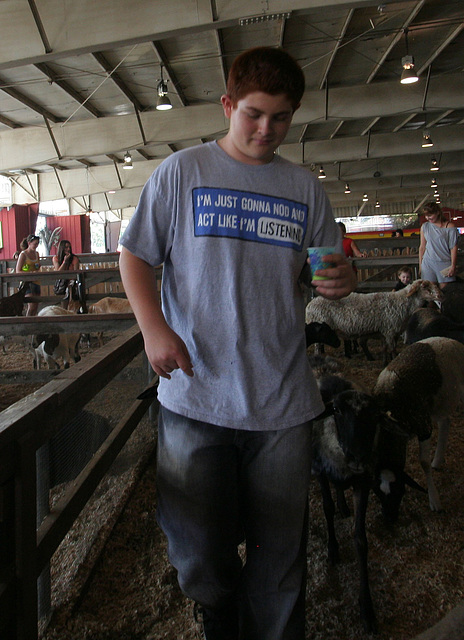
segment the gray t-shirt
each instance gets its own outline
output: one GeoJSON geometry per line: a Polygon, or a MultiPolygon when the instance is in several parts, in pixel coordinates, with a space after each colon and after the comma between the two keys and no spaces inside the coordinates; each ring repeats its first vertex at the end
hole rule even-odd
{"type": "Polygon", "coordinates": [[[423,225],[423,230],[424,236],[427,242],[423,258],[428,263],[445,263],[445,266],[450,264],[451,260],[450,255],[451,250],[457,243],[459,239],[459,232],[457,228],[453,227],[439,227],[427,221],[423,225]]]}
{"type": "Polygon", "coordinates": [[[167,322],[186,344],[194,366],[194,377],[190,378],[179,370],[173,371],[171,380],[160,379],[159,400],[163,406],[181,415],[220,426],[249,430],[270,430],[291,427],[312,419],[324,409],[306,355],[304,329],[304,301],[298,278],[305,261],[307,246],[336,246],[341,254],[341,235],[322,187],[308,171],[276,156],[270,164],[246,165],[233,159],[214,142],[175,153],[161,164],[146,183],[136,210],[121,241],[130,252],[154,266],[163,263],[162,306],[167,322]]]}

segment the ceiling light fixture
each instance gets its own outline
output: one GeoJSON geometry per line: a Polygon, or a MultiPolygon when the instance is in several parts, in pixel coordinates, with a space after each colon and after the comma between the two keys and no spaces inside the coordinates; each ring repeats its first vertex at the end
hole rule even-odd
{"type": "Polygon", "coordinates": [[[419,78],[414,70],[414,60],[413,56],[409,55],[408,40],[408,31],[409,31],[406,27],[404,30],[406,49],[406,54],[401,60],[403,69],[400,82],[403,84],[411,84],[417,82],[419,78]]]}
{"type": "Polygon", "coordinates": [[[432,178],[431,182],[430,187],[434,189],[438,189],[438,186],[435,178],[432,178]]]}
{"type": "Polygon", "coordinates": [[[433,171],[437,171],[439,170],[439,166],[437,161],[434,157],[433,159],[432,157],[430,170],[433,171]]]}
{"type": "Polygon", "coordinates": [[[364,193],[363,198],[363,202],[367,202],[368,201],[368,197],[367,193],[364,193]]]}
{"type": "Polygon", "coordinates": [[[424,131],[423,135],[422,144],[421,143],[422,148],[431,147],[433,146],[433,142],[428,132],[424,131]]]}
{"type": "Polygon", "coordinates": [[[325,173],[322,164],[319,171],[318,179],[324,179],[326,178],[326,174],[325,173]]]}
{"type": "Polygon", "coordinates": [[[377,208],[381,208],[379,207],[381,206],[379,201],[377,200],[375,204],[376,209],[377,208]]]}
{"type": "Polygon", "coordinates": [[[280,19],[286,19],[290,18],[291,12],[279,12],[281,13],[263,14],[257,15],[239,19],[239,26],[246,26],[250,24],[262,23],[262,22],[279,20],[280,19]]]}
{"type": "Polygon", "coordinates": [[[124,160],[123,169],[128,170],[133,169],[131,154],[127,150],[124,156],[124,160]]]}
{"type": "Polygon", "coordinates": [[[157,110],[167,110],[172,109],[172,105],[170,100],[168,96],[167,81],[165,82],[163,78],[163,65],[161,65],[161,78],[158,83],[157,87],[158,99],[156,107],[157,110]]]}
{"type": "Polygon", "coordinates": [[[344,193],[347,194],[351,193],[350,187],[348,182],[347,184],[346,182],[345,187],[344,193]]]}

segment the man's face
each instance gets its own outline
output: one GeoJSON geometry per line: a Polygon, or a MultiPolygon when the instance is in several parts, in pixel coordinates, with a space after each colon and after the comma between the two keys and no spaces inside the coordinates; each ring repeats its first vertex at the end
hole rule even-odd
{"type": "Polygon", "coordinates": [[[249,94],[233,106],[229,96],[225,95],[221,99],[226,117],[230,120],[229,132],[222,141],[222,147],[233,158],[247,164],[259,165],[269,163],[272,159],[275,151],[284,140],[292,121],[293,111],[292,105],[285,94],[273,95],[258,91],[249,94]]]}

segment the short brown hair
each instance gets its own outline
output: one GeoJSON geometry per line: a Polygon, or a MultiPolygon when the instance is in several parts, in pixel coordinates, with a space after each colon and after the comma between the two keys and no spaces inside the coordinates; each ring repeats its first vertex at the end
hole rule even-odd
{"type": "Polygon", "coordinates": [[[285,94],[290,101],[294,111],[298,107],[305,89],[305,80],[303,71],[294,58],[282,49],[267,47],[257,47],[246,51],[238,56],[234,61],[229,72],[227,84],[227,94],[230,98],[233,105],[250,93],[260,91],[272,95],[285,94]]]}
{"type": "Polygon", "coordinates": [[[408,273],[412,280],[413,275],[412,270],[408,265],[400,267],[397,273],[398,278],[399,277],[401,273],[408,273]]]}

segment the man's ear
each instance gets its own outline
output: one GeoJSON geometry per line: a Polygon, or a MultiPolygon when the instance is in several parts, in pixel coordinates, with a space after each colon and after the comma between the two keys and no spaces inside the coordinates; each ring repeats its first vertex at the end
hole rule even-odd
{"type": "Polygon", "coordinates": [[[233,108],[232,100],[231,99],[229,95],[225,94],[221,96],[221,101],[226,118],[230,119],[231,112],[233,108]]]}

